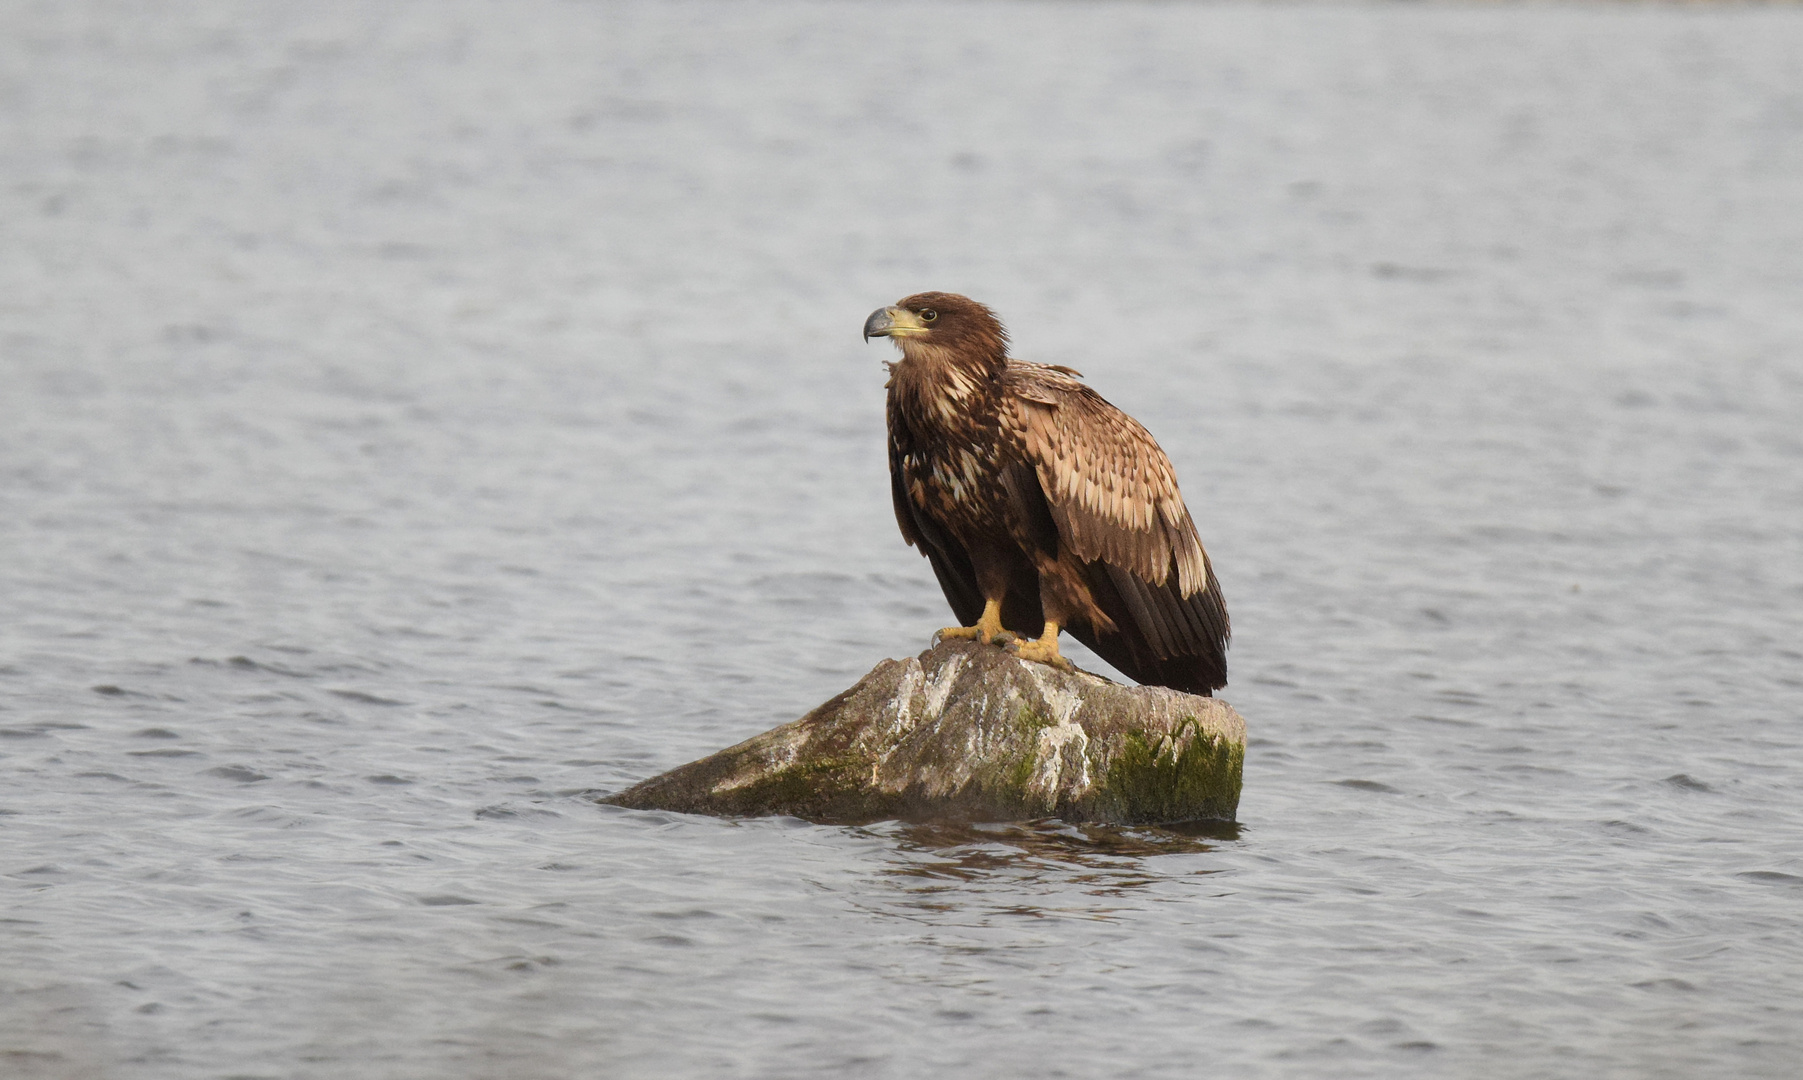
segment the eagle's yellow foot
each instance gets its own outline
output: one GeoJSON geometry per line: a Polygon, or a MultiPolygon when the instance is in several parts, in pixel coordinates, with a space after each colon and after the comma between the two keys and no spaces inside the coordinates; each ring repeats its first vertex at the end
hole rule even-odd
{"type": "Polygon", "coordinates": [[[1044,663],[1064,671],[1075,671],[1074,666],[1060,654],[1058,647],[1059,626],[1056,622],[1048,621],[1042,635],[1039,639],[1028,641],[1017,641],[1012,647],[1014,652],[1021,658],[1044,663]]]}
{"type": "Polygon", "coordinates": [[[939,630],[934,637],[934,643],[947,639],[973,639],[985,644],[1014,640],[1014,635],[1002,629],[1000,615],[1000,600],[991,600],[986,602],[984,610],[976,625],[968,627],[950,627],[939,630]]]}

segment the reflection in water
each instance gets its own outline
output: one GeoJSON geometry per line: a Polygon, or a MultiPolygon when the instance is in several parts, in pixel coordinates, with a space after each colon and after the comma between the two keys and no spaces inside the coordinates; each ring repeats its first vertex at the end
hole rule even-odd
{"type": "Polygon", "coordinates": [[[1159,855],[1202,853],[1214,848],[1203,840],[1238,841],[1242,827],[1238,822],[1204,821],[1152,826],[1129,826],[1071,823],[1053,818],[1018,823],[936,824],[889,823],[870,827],[867,832],[891,837],[902,852],[926,852],[954,856],[975,849],[995,854],[999,850],[1014,854],[997,856],[1004,864],[1020,860],[1055,861],[1084,866],[1113,865],[1109,861],[1159,855]]]}
{"type": "Polygon", "coordinates": [[[999,915],[1111,917],[1122,905],[1100,906],[1078,897],[1126,898],[1155,885],[1168,885],[1188,877],[1218,873],[1220,867],[1152,867],[1148,861],[1158,857],[1203,855],[1239,838],[1241,826],[1233,822],[1199,822],[1160,826],[1123,826],[1068,823],[1055,818],[1020,823],[952,824],[884,823],[862,831],[890,842],[894,864],[880,872],[902,886],[901,916],[914,918],[943,915],[976,916],[999,915]],[[1022,904],[1022,895],[1045,898],[1044,904],[1022,904]],[[1006,904],[989,903],[992,893],[1008,897],[1006,904]]]}

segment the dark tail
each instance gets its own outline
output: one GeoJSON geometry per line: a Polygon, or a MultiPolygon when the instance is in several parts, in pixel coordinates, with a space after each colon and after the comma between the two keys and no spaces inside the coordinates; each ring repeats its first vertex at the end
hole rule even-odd
{"type": "Polygon", "coordinates": [[[1088,564],[1090,589],[1100,608],[1116,623],[1116,633],[1098,634],[1089,626],[1071,626],[1072,634],[1120,671],[1142,684],[1159,685],[1205,697],[1226,684],[1226,649],[1232,632],[1219,585],[1210,565],[1207,569],[1206,589],[1186,598],[1179,594],[1174,566],[1164,585],[1153,585],[1120,568],[1093,562],[1088,564]]]}

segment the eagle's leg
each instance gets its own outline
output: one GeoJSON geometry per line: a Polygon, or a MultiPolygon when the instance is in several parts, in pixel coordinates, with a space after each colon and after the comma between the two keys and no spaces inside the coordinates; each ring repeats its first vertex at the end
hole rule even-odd
{"type": "Polygon", "coordinates": [[[939,630],[935,636],[935,643],[942,639],[974,639],[984,644],[994,643],[999,636],[1013,637],[1001,628],[1001,599],[991,599],[986,601],[984,609],[976,625],[969,627],[950,627],[939,630]]]}
{"type": "Polygon", "coordinates": [[[1038,661],[1066,671],[1074,670],[1073,665],[1060,654],[1058,646],[1060,626],[1057,621],[1047,620],[1041,638],[1029,641],[1017,641],[1013,647],[1015,652],[1024,659],[1038,661]]]}

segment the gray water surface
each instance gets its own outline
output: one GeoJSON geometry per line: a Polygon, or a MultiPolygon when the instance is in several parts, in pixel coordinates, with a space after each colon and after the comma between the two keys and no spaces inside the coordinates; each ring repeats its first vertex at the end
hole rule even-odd
{"type": "Polygon", "coordinates": [[[8,1077],[1791,1077],[1803,1038],[1803,8],[1071,4],[12,3],[0,7],[0,1073],[8,1077]],[[797,716],[948,621],[928,566],[896,534],[883,462],[881,344],[857,338],[869,310],[927,287],[968,292],[1001,311],[1026,358],[1071,365],[1156,434],[1175,462],[1234,615],[1229,689],[1253,731],[1237,828],[835,827],[613,811],[592,798],[797,716]]]}

